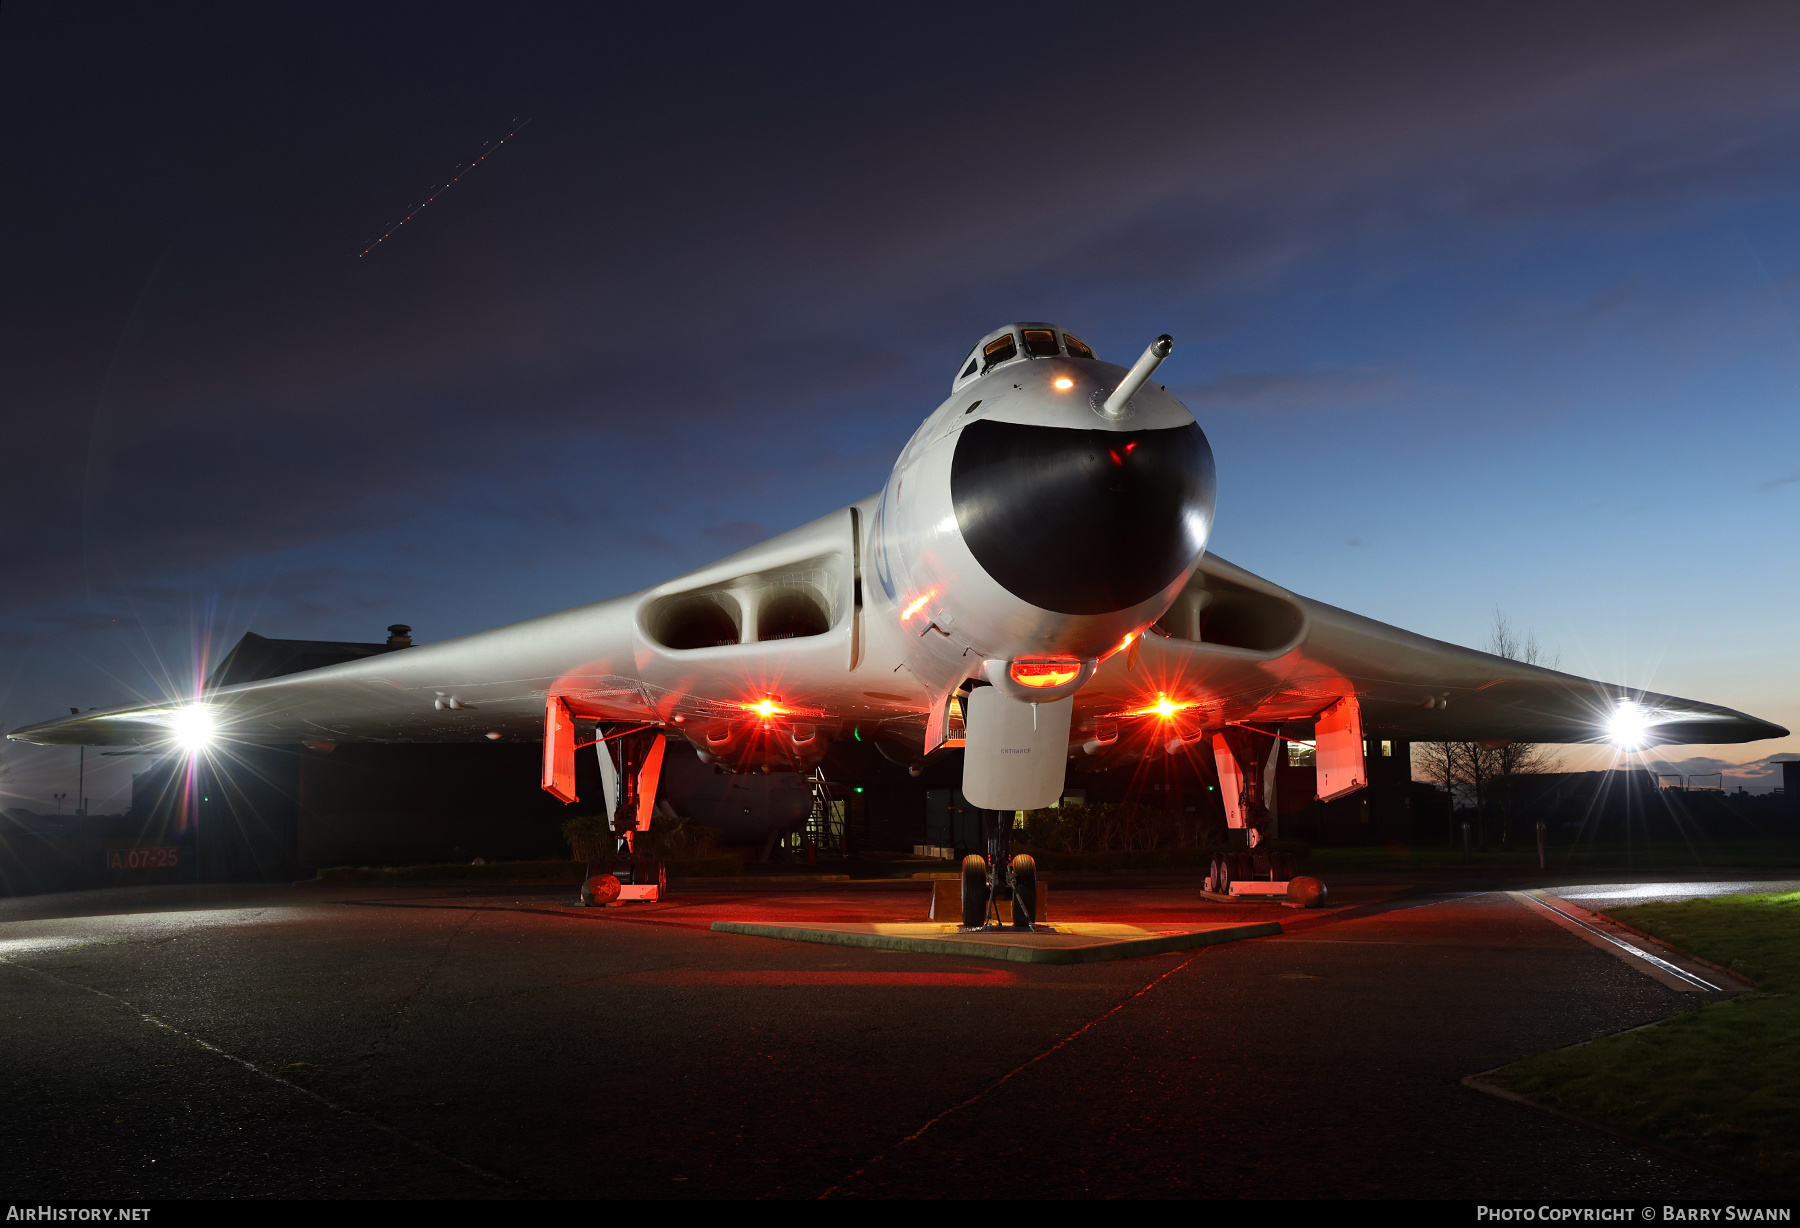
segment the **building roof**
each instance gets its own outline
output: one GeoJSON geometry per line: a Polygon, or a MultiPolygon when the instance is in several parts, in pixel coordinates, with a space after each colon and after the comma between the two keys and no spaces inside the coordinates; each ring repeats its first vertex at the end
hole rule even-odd
{"type": "Polygon", "coordinates": [[[209,689],[290,674],[356,660],[397,650],[405,645],[267,638],[248,631],[212,672],[204,685],[209,689]]]}

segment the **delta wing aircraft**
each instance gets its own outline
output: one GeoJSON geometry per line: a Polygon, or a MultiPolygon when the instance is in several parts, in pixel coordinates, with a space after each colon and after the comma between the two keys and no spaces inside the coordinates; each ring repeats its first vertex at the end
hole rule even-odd
{"type": "MultiPolygon", "coordinates": [[[[1365,784],[1364,725],[1417,741],[1735,743],[1786,735],[1783,728],[1723,707],[1606,684],[1429,639],[1295,594],[1206,551],[1215,512],[1215,458],[1195,416],[1152,378],[1173,344],[1160,336],[1129,369],[1103,361],[1077,335],[1050,323],[1014,323],[984,336],[956,367],[949,395],[918,427],[879,493],[778,537],[650,589],[474,635],[207,692],[180,702],[93,711],[16,730],[10,737],[34,743],[203,748],[214,745],[543,740],[542,788],[573,802],[576,752],[596,744],[621,856],[601,893],[634,895],[656,868],[628,855],[635,832],[647,827],[664,753],[674,743],[729,771],[815,774],[834,738],[871,739],[913,765],[960,743],[963,794],[986,812],[1011,812],[1057,801],[1070,759],[1097,765],[1162,753],[1211,757],[1231,824],[1253,850],[1268,827],[1274,765],[1284,734],[1312,733],[1321,798],[1339,797],[1365,784]]],[[[990,822],[989,856],[965,863],[965,924],[977,924],[1004,883],[1019,900],[1036,899],[1029,857],[1008,858],[1003,822],[990,822]]],[[[1250,863],[1218,858],[1209,885],[1223,891],[1250,863]]]]}

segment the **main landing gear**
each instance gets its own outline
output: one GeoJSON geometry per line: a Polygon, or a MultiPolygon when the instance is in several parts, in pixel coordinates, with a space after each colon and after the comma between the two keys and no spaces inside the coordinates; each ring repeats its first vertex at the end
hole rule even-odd
{"type": "Polygon", "coordinates": [[[1276,827],[1275,787],[1282,740],[1279,734],[1243,726],[1231,726],[1212,736],[1212,746],[1230,834],[1243,840],[1243,850],[1213,855],[1203,889],[1214,898],[1256,898],[1277,900],[1312,908],[1324,903],[1326,888],[1318,879],[1296,875],[1293,855],[1265,847],[1267,834],[1276,827]]]}
{"type": "Polygon", "coordinates": [[[1289,880],[1295,878],[1295,862],[1291,853],[1252,851],[1214,854],[1204,888],[1216,895],[1249,894],[1286,895],[1289,880]]]}
{"type": "Polygon", "coordinates": [[[964,859],[961,874],[961,928],[965,931],[1001,928],[999,904],[1010,899],[1013,930],[1034,931],[1040,928],[1035,915],[1039,896],[1035,859],[1025,854],[1012,855],[1010,851],[1011,812],[981,810],[979,814],[988,850],[987,858],[972,853],[964,859]]]}
{"type": "Polygon", "coordinates": [[[1253,849],[1249,851],[1213,855],[1204,889],[1210,896],[1221,899],[1261,899],[1278,901],[1305,908],[1320,907],[1326,902],[1327,889],[1321,881],[1310,876],[1297,875],[1294,858],[1288,853],[1253,849]]]}
{"type": "Polygon", "coordinates": [[[600,906],[622,901],[654,902],[667,895],[667,868],[663,860],[648,855],[648,829],[661,763],[662,740],[659,735],[644,730],[597,742],[603,773],[617,783],[607,790],[612,807],[610,822],[614,845],[613,856],[589,861],[580,896],[581,904],[600,906]],[[614,773],[606,770],[613,765],[609,747],[617,754],[618,765],[614,773]],[[646,850],[636,849],[638,835],[645,835],[646,850]]]}

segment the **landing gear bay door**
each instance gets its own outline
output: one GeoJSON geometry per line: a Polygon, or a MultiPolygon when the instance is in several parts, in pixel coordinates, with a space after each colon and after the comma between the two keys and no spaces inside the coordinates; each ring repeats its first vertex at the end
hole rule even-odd
{"type": "Polygon", "coordinates": [[[1074,697],[1036,704],[1014,700],[997,687],[987,686],[973,688],[965,702],[966,742],[962,793],[976,808],[1005,811],[1043,808],[1057,802],[1063,791],[1074,697]]]}
{"type": "Polygon", "coordinates": [[[1363,731],[1359,705],[1355,696],[1346,696],[1325,710],[1316,720],[1316,742],[1317,795],[1321,801],[1330,801],[1364,787],[1367,783],[1363,731]]]}

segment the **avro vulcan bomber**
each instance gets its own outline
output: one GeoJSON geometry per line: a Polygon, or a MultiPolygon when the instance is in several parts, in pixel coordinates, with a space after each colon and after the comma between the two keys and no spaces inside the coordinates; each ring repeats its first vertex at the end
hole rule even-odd
{"type": "MultiPolygon", "coordinates": [[[[1209,757],[1223,786],[1228,820],[1253,850],[1268,829],[1268,783],[1284,736],[1312,734],[1321,797],[1341,796],[1365,784],[1364,726],[1419,741],[1734,743],[1785,735],[1782,728],[1723,707],[1606,684],[1437,641],[1305,598],[1207,552],[1216,499],[1214,456],[1199,422],[1153,378],[1173,343],[1159,336],[1129,368],[1102,361],[1076,334],[1051,323],[1014,323],[985,335],[955,367],[947,398],[922,421],[879,492],[790,532],[655,587],[474,635],[153,704],[89,712],[20,729],[10,736],[38,744],[177,746],[223,754],[233,744],[543,740],[542,788],[572,802],[576,754],[597,747],[629,897],[648,872],[628,855],[636,832],[647,826],[664,754],[688,753],[733,772],[816,772],[833,740],[856,735],[916,764],[961,742],[963,792],[973,805],[997,813],[1045,806],[1060,798],[1068,765],[1173,753],[1209,757]]],[[[988,857],[968,859],[964,922],[979,923],[986,897],[1006,878],[1028,902],[1035,869],[993,836],[988,857]]],[[[1234,872],[1227,857],[1211,881],[1220,890],[1234,872]]]]}

